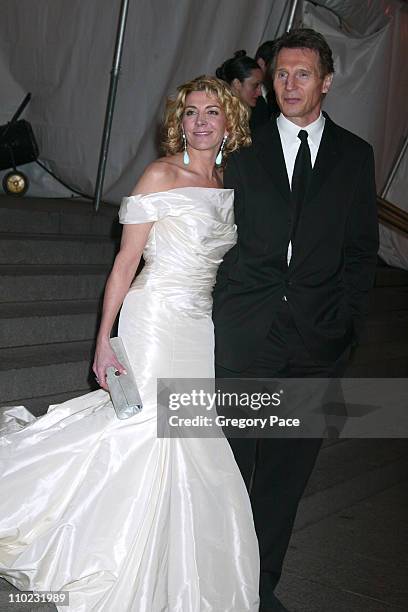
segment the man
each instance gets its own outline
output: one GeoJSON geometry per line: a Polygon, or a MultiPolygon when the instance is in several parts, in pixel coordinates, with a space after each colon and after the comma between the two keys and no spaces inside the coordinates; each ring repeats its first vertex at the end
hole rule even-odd
{"type": "MultiPolygon", "coordinates": [[[[288,32],[275,42],[276,50],[272,65],[274,89],[281,114],[255,132],[252,146],[231,155],[225,173],[225,187],[235,189],[235,215],[238,228],[238,243],[227,255],[220,268],[214,295],[217,376],[225,378],[312,377],[328,378],[342,376],[352,345],[358,341],[375,272],[378,237],[373,151],[366,142],[337,125],[321,111],[322,102],[330,87],[334,73],[332,53],[323,36],[309,28],[288,32]]],[[[280,576],[298,504],[314,465],[321,443],[319,439],[263,439],[230,439],[238,464],[249,489],[260,547],[261,561],[260,597],[262,610],[286,610],[273,593],[280,576]]]]}
{"type": "Polygon", "coordinates": [[[265,79],[267,73],[268,67],[270,63],[273,58],[275,51],[275,40],[267,40],[260,45],[257,50],[254,58],[257,63],[262,71],[265,79]]]}
{"type": "Polygon", "coordinates": [[[274,52],[275,45],[275,41],[270,40],[261,44],[256,53],[254,58],[262,72],[262,76],[263,82],[261,86],[262,91],[262,95],[258,97],[256,105],[251,112],[250,124],[251,132],[269,121],[271,117],[276,116],[280,111],[277,105],[274,91],[273,90],[270,75],[268,68],[274,52]]]}

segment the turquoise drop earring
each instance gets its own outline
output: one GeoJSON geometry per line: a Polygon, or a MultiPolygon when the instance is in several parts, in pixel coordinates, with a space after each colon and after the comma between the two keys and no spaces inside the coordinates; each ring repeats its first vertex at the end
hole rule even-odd
{"type": "Polygon", "coordinates": [[[187,144],[186,137],[184,131],[183,131],[182,135],[184,144],[184,148],[183,161],[184,165],[189,165],[190,161],[189,155],[187,149],[187,144]]]}
{"type": "Polygon", "coordinates": [[[218,153],[215,161],[216,165],[221,165],[223,156],[223,151],[227,138],[227,136],[225,135],[222,141],[222,143],[220,149],[218,153]]]}

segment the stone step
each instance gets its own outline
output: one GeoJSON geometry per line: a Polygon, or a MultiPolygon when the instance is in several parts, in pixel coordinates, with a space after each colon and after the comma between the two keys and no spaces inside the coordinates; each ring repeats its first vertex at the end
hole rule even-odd
{"type": "Polygon", "coordinates": [[[376,272],[375,285],[376,287],[393,286],[408,286],[408,271],[388,266],[378,266],[376,272]]]}
{"type": "Polygon", "coordinates": [[[408,310],[408,286],[378,286],[371,291],[369,299],[369,313],[375,313],[399,310],[408,310]]]}
{"type": "Polygon", "coordinates": [[[325,440],[319,454],[318,460],[304,494],[306,497],[331,488],[351,479],[368,473],[373,470],[398,461],[402,459],[408,460],[408,440],[404,438],[376,438],[340,438],[334,441],[325,440]]]}
{"type": "Polygon", "coordinates": [[[361,364],[351,363],[348,367],[345,375],[354,378],[403,378],[408,377],[408,359],[405,355],[405,357],[388,358],[387,360],[381,360],[368,362],[361,364]]]}
{"type": "Polygon", "coordinates": [[[359,345],[353,356],[353,362],[360,365],[361,364],[370,363],[378,361],[386,361],[389,359],[395,359],[397,358],[402,359],[406,358],[408,362],[408,343],[403,340],[400,341],[377,343],[373,345],[367,344],[359,345]]]}
{"type": "Polygon", "coordinates": [[[120,226],[118,222],[118,206],[110,204],[102,204],[98,213],[94,212],[92,202],[78,199],[51,198],[47,199],[37,198],[13,198],[9,196],[1,196],[0,201],[0,225],[2,232],[39,233],[44,234],[48,233],[55,234],[90,234],[108,236],[120,235],[120,226]]]}
{"type": "Polygon", "coordinates": [[[86,340],[92,340],[96,335],[99,316],[99,302],[94,300],[75,301],[70,299],[64,301],[32,302],[0,304],[0,346],[4,348],[86,340]]]}
{"type": "MultiPolygon", "coordinates": [[[[5,347],[87,339],[94,337],[98,311],[101,305],[102,293],[99,294],[100,300],[61,300],[58,295],[48,296],[49,300],[18,303],[9,302],[0,304],[0,319],[5,322],[0,329],[0,346],[5,347]]],[[[369,318],[361,341],[361,345],[369,345],[403,341],[408,343],[408,311],[396,311],[389,313],[381,313],[369,318]]],[[[75,295],[74,286],[70,296],[75,295]]]]}
{"type": "Polygon", "coordinates": [[[337,444],[323,446],[320,452],[314,469],[304,494],[295,524],[295,530],[303,529],[306,525],[314,523],[344,508],[353,504],[367,496],[383,489],[406,478],[406,471],[408,464],[408,441],[402,438],[386,439],[356,439],[340,439],[337,444]]]}
{"type": "Polygon", "coordinates": [[[77,389],[62,393],[42,396],[38,397],[18,398],[8,401],[6,405],[23,405],[36,417],[40,416],[46,413],[49,406],[62,403],[73,398],[79,397],[86,394],[95,389],[98,388],[95,383],[91,383],[90,385],[81,389],[77,389]]]}
{"type": "Polygon", "coordinates": [[[58,343],[37,346],[19,347],[0,349],[0,405],[15,404],[19,398],[38,397],[70,392],[79,389],[85,389],[94,384],[91,368],[93,357],[94,345],[93,341],[80,341],[82,342],[58,343]]]}
{"type": "Polygon", "coordinates": [[[50,403],[55,403],[86,392],[96,387],[91,370],[98,313],[104,286],[119,242],[118,206],[102,204],[100,211],[95,215],[91,202],[73,199],[11,198],[3,195],[0,199],[0,348],[0,404],[25,404],[43,413],[50,403]]]}
{"type": "Polygon", "coordinates": [[[363,344],[359,345],[353,354],[345,375],[349,377],[404,377],[408,376],[408,345],[405,332],[404,336],[394,341],[387,341],[363,344]]]}
{"type": "Polygon", "coordinates": [[[53,234],[33,234],[27,235],[19,233],[6,233],[0,232],[0,261],[4,264],[66,264],[111,264],[118,246],[112,239],[101,236],[86,235],[78,236],[72,236],[53,234]]]}
{"type": "Polygon", "coordinates": [[[408,310],[397,310],[385,312],[375,313],[368,316],[365,328],[361,338],[361,344],[367,344],[371,345],[386,342],[403,341],[408,344],[408,310]]]}
{"type": "Polygon", "coordinates": [[[0,302],[9,302],[47,300],[65,300],[74,299],[82,300],[97,299],[101,297],[110,268],[106,265],[31,265],[14,265],[0,265],[0,302]]]}

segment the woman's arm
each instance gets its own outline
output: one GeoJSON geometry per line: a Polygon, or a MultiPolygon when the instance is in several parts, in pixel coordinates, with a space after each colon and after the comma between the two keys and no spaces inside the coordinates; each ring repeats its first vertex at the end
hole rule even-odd
{"type": "Polygon", "coordinates": [[[107,281],[104,296],[101,322],[98,334],[93,369],[100,386],[106,390],[108,389],[106,382],[106,371],[108,367],[113,366],[120,372],[124,372],[123,366],[119,363],[109,343],[110,334],[117,315],[132,281],[136,273],[142,254],[145,245],[153,223],[134,224],[124,225],[120,249],[115,259],[113,267],[107,281]]]}
{"type": "MultiPolygon", "coordinates": [[[[110,345],[110,334],[117,315],[135,275],[149,234],[154,222],[147,223],[124,225],[123,230],[120,250],[115,259],[113,267],[107,281],[104,296],[101,324],[98,333],[93,369],[99,384],[103,389],[107,390],[106,377],[106,371],[108,367],[113,366],[121,373],[125,371],[123,366],[119,363],[110,345]]],[[[141,177],[133,190],[131,195],[153,193],[173,187],[175,170],[169,163],[163,164],[162,160],[151,163],[141,177]]]]}

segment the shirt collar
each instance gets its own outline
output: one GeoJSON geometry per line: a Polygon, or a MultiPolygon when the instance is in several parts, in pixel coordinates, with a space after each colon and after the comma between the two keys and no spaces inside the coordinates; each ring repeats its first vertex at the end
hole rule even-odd
{"type": "Polygon", "coordinates": [[[288,143],[296,141],[298,133],[302,128],[308,132],[308,139],[310,143],[318,148],[319,146],[325,123],[325,118],[321,112],[319,116],[315,121],[304,127],[299,127],[281,113],[277,118],[277,123],[279,132],[282,138],[288,143]]]}

